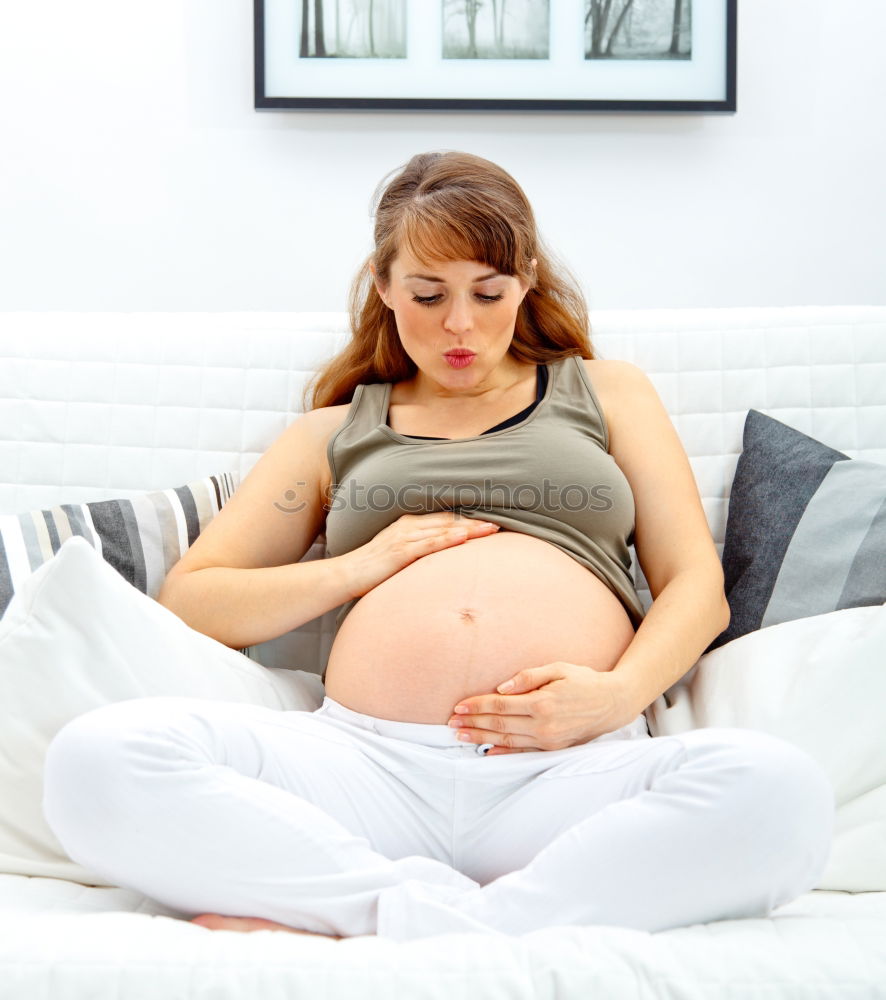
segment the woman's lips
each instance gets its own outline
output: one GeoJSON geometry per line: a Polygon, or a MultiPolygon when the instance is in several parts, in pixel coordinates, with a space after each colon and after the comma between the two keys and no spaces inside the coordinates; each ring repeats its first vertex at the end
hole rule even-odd
{"type": "Polygon", "coordinates": [[[472,363],[476,355],[469,351],[456,350],[444,353],[444,358],[451,367],[460,369],[466,367],[472,363]]]}

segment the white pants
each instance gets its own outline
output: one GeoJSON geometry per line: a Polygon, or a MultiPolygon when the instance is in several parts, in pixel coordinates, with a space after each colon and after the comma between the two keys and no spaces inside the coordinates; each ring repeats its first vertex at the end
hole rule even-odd
{"type": "Polygon", "coordinates": [[[652,931],[721,919],[763,915],[816,885],[830,852],[834,809],[832,786],[809,756],[787,743],[751,730],[705,729],[665,738],[649,738],[643,718],[617,732],[566,750],[485,757],[456,739],[451,728],[379,720],[352,712],[328,698],[316,713],[274,711],[254,706],[176,698],[152,698],[107,705],[74,720],[53,741],[46,760],[44,809],[48,822],[71,857],[110,882],[139,891],[189,916],[205,912],[262,917],[307,930],[346,936],[378,934],[401,940],[445,932],[480,930],[519,934],[550,925],[609,924],[652,931]]]}

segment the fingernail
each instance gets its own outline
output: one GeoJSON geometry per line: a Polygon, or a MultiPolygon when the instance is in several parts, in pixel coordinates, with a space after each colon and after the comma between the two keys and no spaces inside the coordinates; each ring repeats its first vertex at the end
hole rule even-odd
{"type": "Polygon", "coordinates": [[[453,719],[448,722],[448,726],[455,728],[461,727],[466,725],[465,721],[458,719],[453,719]]]}
{"type": "Polygon", "coordinates": [[[515,687],[515,683],[513,680],[509,680],[500,685],[497,689],[499,693],[506,693],[511,690],[515,687]]]}
{"type": "Polygon", "coordinates": [[[469,742],[471,739],[470,734],[466,732],[458,732],[456,735],[458,740],[469,742]]]}
{"type": "Polygon", "coordinates": [[[457,705],[453,711],[457,714],[468,714],[469,710],[468,706],[464,705],[457,705]]]}

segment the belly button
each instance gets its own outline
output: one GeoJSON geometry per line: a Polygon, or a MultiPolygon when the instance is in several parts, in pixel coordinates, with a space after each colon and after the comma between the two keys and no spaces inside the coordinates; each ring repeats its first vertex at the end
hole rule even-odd
{"type": "Polygon", "coordinates": [[[461,608],[458,613],[459,613],[460,620],[466,623],[473,623],[475,620],[476,613],[474,609],[468,608],[461,608]]]}

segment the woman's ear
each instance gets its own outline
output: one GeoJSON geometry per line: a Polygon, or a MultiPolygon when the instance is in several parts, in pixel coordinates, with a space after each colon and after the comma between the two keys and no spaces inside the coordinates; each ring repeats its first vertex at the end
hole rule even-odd
{"type": "Polygon", "coordinates": [[[391,307],[388,297],[387,286],[380,281],[374,264],[370,264],[369,267],[376,290],[383,303],[390,309],[391,307]]]}

